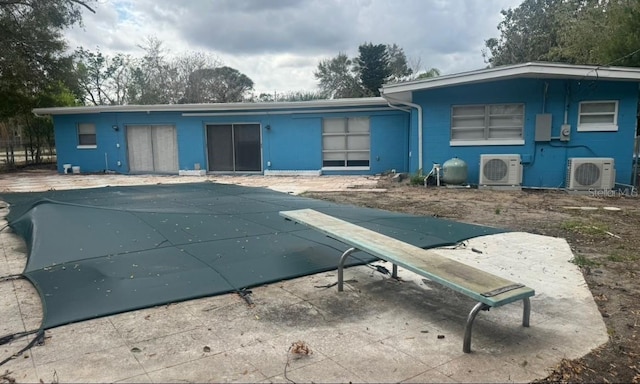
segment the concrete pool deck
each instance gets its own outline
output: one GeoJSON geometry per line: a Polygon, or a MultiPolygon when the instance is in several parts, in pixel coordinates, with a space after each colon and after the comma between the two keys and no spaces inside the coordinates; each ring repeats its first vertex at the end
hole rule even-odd
{"type": "MultiPolygon", "coordinates": [[[[337,293],[335,271],[284,281],[252,289],[253,306],[234,293],[140,310],[46,330],[44,345],[34,347],[0,367],[0,371],[20,382],[273,382],[527,382],[544,377],[562,358],[578,358],[609,340],[605,325],[578,267],[570,262],[573,256],[566,240],[518,232],[473,238],[456,248],[440,250],[451,258],[534,288],[530,328],[521,327],[522,303],[515,303],[478,314],[474,327],[471,354],[461,353],[465,319],[474,302],[399,268],[400,281],[393,280],[364,265],[345,270],[345,292],[337,293]],[[292,352],[294,342],[309,348],[310,354],[292,352]]],[[[286,193],[355,189],[377,190],[375,177],[208,176],[204,177],[93,175],[60,175],[44,172],[40,174],[0,174],[0,191],[13,192],[179,182],[210,181],[271,188],[286,193]]],[[[0,336],[39,328],[42,312],[39,296],[27,280],[0,281],[0,336]]],[[[0,232],[0,276],[21,273],[26,261],[24,242],[8,230],[0,232]]],[[[0,361],[14,354],[31,340],[27,337],[0,346],[0,361]]],[[[9,208],[2,208],[0,216],[5,216],[9,208]]]]}

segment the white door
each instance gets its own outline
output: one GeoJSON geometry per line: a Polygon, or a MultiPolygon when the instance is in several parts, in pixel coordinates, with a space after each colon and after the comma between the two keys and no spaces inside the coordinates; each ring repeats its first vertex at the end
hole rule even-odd
{"type": "Polygon", "coordinates": [[[176,173],[178,170],[178,162],[176,136],[176,131],[174,126],[156,125],[148,126],[127,126],[127,141],[129,165],[129,171],[133,173],[176,173]]]}

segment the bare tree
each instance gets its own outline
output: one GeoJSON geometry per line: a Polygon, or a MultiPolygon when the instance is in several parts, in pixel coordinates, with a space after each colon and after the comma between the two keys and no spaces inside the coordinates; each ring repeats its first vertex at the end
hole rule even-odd
{"type": "Polygon", "coordinates": [[[131,80],[131,59],[129,55],[118,54],[112,58],[102,54],[99,49],[95,53],[81,48],[76,53],[75,71],[81,88],[83,92],[84,104],[101,105],[118,105],[125,104],[128,99],[128,86],[131,80]]]}
{"type": "Polygon", "coordinates": [[[171,95],[170,104],[186,102],[186,93],[189,86],[189,81],[192,74],[207,68],[216,68],[221,66],[221,62],[214,56],[203,52],[193,52],[181,55],[172,60],[169,66],[167,85],[171,95]]]}

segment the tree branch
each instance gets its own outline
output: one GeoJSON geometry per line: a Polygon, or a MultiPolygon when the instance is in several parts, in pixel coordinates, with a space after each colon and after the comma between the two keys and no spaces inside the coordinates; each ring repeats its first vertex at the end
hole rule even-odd
{"type": "Polygon", "coordinates": [[[97,12],[93,9],[85,2],[81,0],[69,0],[70,2],[78,4],[82,6],[83,6],[90,11],[95,14],[97,12]]]}

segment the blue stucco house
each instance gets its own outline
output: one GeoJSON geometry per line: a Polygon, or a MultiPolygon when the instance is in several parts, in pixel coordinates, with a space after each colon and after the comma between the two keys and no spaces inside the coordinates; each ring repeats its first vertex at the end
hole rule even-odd
{"type": "Polygon", "coordinates": [[[616,184],[627,185],[633,182],[634,141],[637,135],[640,68],[580,66],[551,63],[527,63],[462,73],[415,81],[384,85],[378,98],[323,100],[301,102],[75,107],[34,109],[35,114],[53,116],[59,173],[72,164],[83,172],[154,173],[241,173],[376,174],[388,171],[416,173],[456,157],[468,163],[468,183],[498,187],[505,186],[582,189],[607,189],[616,184]]]}

